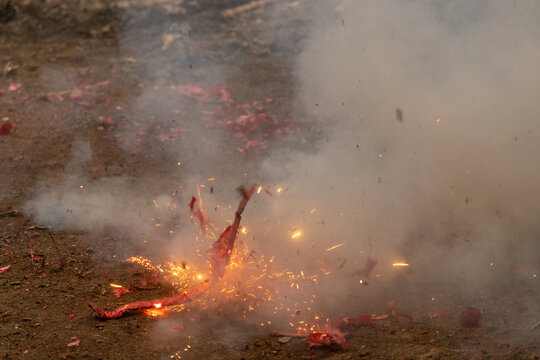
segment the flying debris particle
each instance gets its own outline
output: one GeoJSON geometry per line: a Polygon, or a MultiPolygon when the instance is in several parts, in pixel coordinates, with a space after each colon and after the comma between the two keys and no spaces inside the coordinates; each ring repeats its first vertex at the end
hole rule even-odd
{"type": "Polygon", "coordinates": [[[358,270],[357,273],[360,276],[365,276],[367,279],[374,268],[377,264],[377,260],[373,259],[374,258],[369,257],[366,261],[363,269],[358,270]]]}
{"type": "Polygon", "coordinates": [[[392,266],[395,267],[408,267],[409,265],[408,263],[400,262],[396,262],[398,263],[393,263],[392,266]]]}
{"type": "Polygon", "coordinates": [[[398,108],[396,108],[396,118],[399,122],[403,123],[403,114],[402,109],[398,108]]]}
{"type": "Polygon", "coordinates": [[[342,242],[344,243],[341,243],[337,245],[331,247],[325,250],[328,252],[340,247],[346,244],[346,242],[342,242]]]}

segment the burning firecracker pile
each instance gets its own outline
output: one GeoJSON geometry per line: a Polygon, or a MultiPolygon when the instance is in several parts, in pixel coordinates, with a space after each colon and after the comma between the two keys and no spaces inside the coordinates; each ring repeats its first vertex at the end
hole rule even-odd
{"type": "MultiPolygon", "coordinates": [[[[330,273],[324,270],[310,274],[302,271],[298,273],[284,269],[277,265],[276,257],[267,258],[250,249],[246,240],[241,235],[248,233],[245,227],[240,226],[241,217],[250,198],[255,194],[272,194],[269,190],[263,191],[261,186],[253,185],[248,188],[239,188],[242,198],[235,212],[234,220],[218,236],[215,227],[204,211],[199,186],[197,190],[198,198],[193,197],[187,205],[192,215],[192,220],[198,225],[200,232],[209,243],[207,269],[199,268],[192,264],[167,262],[163,264],[154,264],[149,260],[141,256],[130,257],[127,261],[140,266],[150,274],[142,281],[129,288],[116,284],[110,284],[118,298],[129,292],[156,287],[157,281],[167,281],[179,292],[174,296],[124,304],[111,311],[105,311],[97,307],[90,305],[100,319],[116,319],[135,312],[154,317],[162,317],[174,312],[199,311],[232,312],[248,320],[256,319],[260,328],[265,328],[277,335],[288,337],[301,337],[307,340],[308,348],[333,345],[342,346],[346,344],[346,328],[360,324],[371,324],[375,321],[392,318],[396,319],[403,318],[413,322],[412,315],[398,313],[394,307],[394,302],[388,302],[388,312],[380,315],[369,314],[331,319],[315,311],[313,306],[318,296],[309,291],[318,286],[320,280],[330,273]],[[272,316],[289,318],[289,329],[277,328],[271,320],[261,321],[257,313],[258,309],[272,316]],[[284,289],[288,289],[302,294],[302,301],[293,300],[284,289]]],[[[481,313],[477,308],[467,308],[460,318],[464,326],[477,326],[481,313]]],[[[378,263],[372,257],[368,257],[363,267],[355,274],[367,280],[378,263]]],[[[301,231],[297,230],[291,232],[291,238],[295,239],[303,235],[301,231]]],[[[408,263],[394,263],[393,267],[407,267],[408,263]]],[[[345,245],[340,243],[325,250],[330,251],[345,245]]],[[[187,327],[184,325],[174,331],[184,331],[187,327]]]]}

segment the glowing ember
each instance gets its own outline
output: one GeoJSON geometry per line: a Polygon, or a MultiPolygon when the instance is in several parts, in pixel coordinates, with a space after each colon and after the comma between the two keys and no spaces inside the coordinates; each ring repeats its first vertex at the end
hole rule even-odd
{"type": "Polygon", "coordinates": [[[123,286],[122,285],[114,284],[111,283],[110,286],[116,288],[122,288],[123,286]]]}
{"type": "Polygon", "coordinates": [[[161,303],[157,303],[153,305],[155,306],[154,307],[158,309],[162,307],[162,304],[161,303]]]}
{"type": "Polygon", "coordinates": [[[395,267],[407,267],[410,265],[407,263],[399,262],[397,263],[393,263],[392,266],[395,267]]]}
{"type": "Polygon", "coordinates": [[[296,239],[300,237],[302,234],[302,232],[300,231],[295,231],[291,236],[292,239],[296,239]]]}

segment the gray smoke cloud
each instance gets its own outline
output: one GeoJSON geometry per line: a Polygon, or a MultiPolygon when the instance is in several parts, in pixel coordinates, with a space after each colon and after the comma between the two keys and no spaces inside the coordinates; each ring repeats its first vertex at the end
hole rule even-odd
{"type": "Polygon", "coordinates": [[[280,173],[287,192],[274,211],[292,227],[303,227],[306,233],[301,241],[280,245],[280,253],[301,253],[293,261],[301,267],[313,266],[329,246],[347,243],[326,255],[329,267],[341,273],[324,292],[326,302],[343,305],[343,295],[365,294],[364,302],[370,303],[370,294],[381,294],[376,285],[362,290],[348,275],[370,255],[379,261],[374,273],[379,274],[378,283],[409,289],[411,293],[420,290],[425,302],[436,289],[446,289],[471,302],[484,289],[508,285],[517,277],[532,281],[537,269],[540,251],[537,228],[539,167],[538,128],[540,109],[536,99],[540,93],[538,3],[526,2],[345,1],[327,6],[327,16],[319,21],[297,61],[299,100],[306,112],[314,112],[327,121],[328,140],[315,155],[295,155],[281,150],[264,164],[268,174],[280,173]],[[392,268],[392,262],[409,262],[411,274],[407,275],[392,268]]]}
{"type": "MultiPolygon", "coordinates": [[[[473,301],[483,289],[508,286],[514,278],[529,279],[538,271],[540,249],[538,240],[539,184],[539,144],[540,45],[538,41],[540,5],[533,1],[434,1],[345,1],[322,3],[316,17],[306,10],[304,18],[313,28],[295,62],[296,112],[318,115],[327,136],[312,153],[300,153],[289,148],[271,149],[265,157],[248,160],[238,154],[225,154],[220,147],[230,135],[195,124],[186,143],[162,145],[169,157],[187,161],[187,168],[171,166],[172,171],[136,179],[122,177],[99,180],[82,192],[78,185],[85,176],[79,165],[92,157],[75,155],[69,169],[76,177],[40,192],[26,204],[27,212],[39,222],[61,229],[93,231],[111,227],[137,238],[158,238],[154,220],[158,208],[153,199],[166,209],[175,203],[179,208],[165,217],[170,224],[180,224],[168,252],[185,256],[195,253],[197,229],[190,226],[186,205],[198,183],[211,176],[217,179],[203,190],[205,205],[219,230],[225,226],[239,197],[231,191],[240,183],[256,182],[273,193],[271,197],[262,192],[249,203],[243,222],[247,227],[250,247],[288,269],[310,273],[328,273],[312,291],[318,295],[317,310],[331,316],[366,311],[400,294],[412,301],[406,304],[413,312],[440,289],[460,294],[464,303],[473,301]],[[367,258],[379,261],[370,276],[360,275],[367,258]],[[186,186],[175,196],[171,195],[173,178],[181,179],[186,186]],[[393,262],[408,262],[408,269],[394,269],[393,262]],[[210,195],[209,186],[214,184],[217,190],[210,195]],[[291,238],[299,230],[303,235],[291,238]]],[[[150,106],[142,116],[143,126],[154,111],[165,111],[164,94],[145,88],[134,106],[150,106]]],[[[171,76],[157,58],[148,68],[149,79],[171,76]]],[[[137,129],[119,130],[128,140],[122,147],[130,153],[137,129]]],[[[288,288],[279,288],[300,303],[307,293],[288,288]]],[[[195,46],[184,32],[172,30],[186,47],[195,46]]],[[[222,68],[206,78],[220,81],[227,77],[222,68]]],[[[89,148],[80,142],[74,146],[74,154],[87,154],[89,148]]],[[[195,120],[202,109],[187,108],[186,117],[195,120]]],[[[282,33],[267,36],[283,40],[290,47],[287,36],[282,33]]],[[[526,303],[527,312],[538,312],[538,304],[526,303]]],[[[148,145],[149,157],[161,154],[148,145]]]]}

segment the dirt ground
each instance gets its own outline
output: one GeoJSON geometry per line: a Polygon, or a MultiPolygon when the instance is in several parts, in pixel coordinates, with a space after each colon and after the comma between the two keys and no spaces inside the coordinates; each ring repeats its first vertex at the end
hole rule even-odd
{"type": "MultiPolygon", "coordinates": [[[[237,103],[272,100],[271,113],[278,117],[297,116],[293,102],[295,87],[292,78],[294,59],[308,33],[316,32],[305,13],[321,11],[305,2],[281,1],[270,21],[264,14],[270,4],[260,1],[252,8],[241,8],[248,2],[236,0],[224,1],[181,1],[173,7],[168,1],[98,2],[32,2],[0,1],[0,125],[13,124],[0,138],[0,267],[12,266],[0,275],[0,358],[5,359],[169,359],[287,359],[536,359],[540,357],[540,328],[522,331],[516,327],[515,315],[520,311],[512,302],[517,297],[540,301],[538,289],[527,283],[516,283],[513,292],[487,294],[476,304],[484,313],[480,327],[464,328],[459,324],[459,310],[442,318],[388,319],[348,328],[348,345],[308,349],[305,339],[280,337],[258,332],[227,342],[207,331],[192,338],[189,331],[178,332],[162,329],[166,334],[161,337],[153,329],[158,319],[135,315],[112,321],[97,320],[88,303],[111,309],[126,300],[114,298],[109,284],[116,281],[132,282],[143,276],[138,268],[121,261],[141,249],[121,247],[108,239],[123,236],[112,232],[110,238],[79,232],[57,232],[41,226],[24,215],[23,205],[35,192],[59,182],[65,177],[74,139],[89,139],[94,155],[92,161],[84,166],[91,179],[122,175],[142,177],[166,172],[176,161],[166,149],[167,143],[177,141],[178,125],[165,127],[142,121],[143,117],[159,117],[175,108],[176,100],[170,85],[192,83],[202,87],[226,86],[237,103]],[[140,122],[136,140],[115,137],[115,130],[140,122]],[[143,89],[157,89],[145,102],[136,101],[143,89]],[[127,151],[122,141],[135,143],[134,151],[127,151]],[[160,107],[151,106],[157,100],[160,107]]],[[[229,146],[216,155],[216,163],[230,157],[251,165],[268,149],[287,144],[303,151],[314,151],[325,135],[314,120],[300,124],[296,134],[273,138],[265,148],[237,151],[248,145],[244,138],[231,136],[229,146]]],[[[165,283],[155,289],[129,294],[129,301],[169,295],[171,290],[165,283]]],[[[189,128],[200,113],[189,113],[179,128],[189,128]]],[[[198,139],[185,141],[187,148],[197,145],[198,139]]]]}

